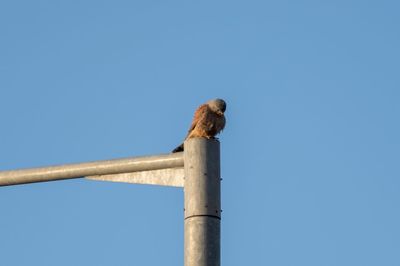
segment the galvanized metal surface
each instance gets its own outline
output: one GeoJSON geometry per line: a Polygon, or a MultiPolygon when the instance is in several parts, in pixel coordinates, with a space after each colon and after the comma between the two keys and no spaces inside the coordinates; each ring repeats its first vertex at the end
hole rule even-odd
{"type": "Polygon", "coordinates": [[[220,220],[206,216],[198,216],[185,220],[185,234],[184,238],[185,246],[185,266],[220,266],[220,220]]]}
{"type": "Polygon", "coordinates": [[[129,183],[139,184],[158,185],[163,186],[184,187],[184,168],[168,168],[164,169],[145,171],[136,172],[117,174],[105,175],[91,176],[85,177],[88,179],[100,181],[122,182],[129,183]]]}
{"type": "Polygon", "coordinates": [[[189,144],[190,148],[185,150],[184,154],[186,182],[185,185],[185,217],[189,217],[195,215],[208,215],[215,216],[220,218],[220,163],[219,142],[216,140],[209,140],[202,138],[193,138],[189,144]]]}
{"type": "Polygon", "coordinates": [[[208,140],[203,138],[193,138],[185,141],[184,161],[185,177],[184,196],[185,200],[184,227],[185,232],[184,243],[184,266],[220,266],[220,220],[221,216],[220,193],[220,150],[219,141],[212,139],[208,140]]]}
{"type": "Polygon", "coordinates": [[[0,186],[14,185],[38,182],[42,182],[59,180],[77,178],[88,176],[127,173],[131,172],[155,170],[180,167],[183,167],[183,153],[175,153],[171,154],[152,156],[127,158],[110,160],[98,161],[83,163],[37,168],[7,171],[0,171],[0,186]]]}

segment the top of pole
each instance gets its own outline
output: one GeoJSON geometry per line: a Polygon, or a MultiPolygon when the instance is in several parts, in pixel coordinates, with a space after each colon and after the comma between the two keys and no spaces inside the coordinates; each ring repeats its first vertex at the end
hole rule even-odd
{"type": "Polygon", "coordinates": [[[220,158],[220,146],[219,141],[215,139],[199,138],[190,138],[185,141],[184,158],[185,163],[184,168],[185,173],[184,196],[184,226],[185,230],[184,237],[184,266],[220,266],[220,231],[221,209],[221,199],[220,158]]]}
{"type": "Polygon", "coordinates": [[[190,138],[185,141],[184,162],[185,160],[185,184],[184,188],[185,192],[185,218],[193,216],[212,216],[220,219],[221,215],[220,196],[220,144],[217,139],[195,138],[190,138]]]}

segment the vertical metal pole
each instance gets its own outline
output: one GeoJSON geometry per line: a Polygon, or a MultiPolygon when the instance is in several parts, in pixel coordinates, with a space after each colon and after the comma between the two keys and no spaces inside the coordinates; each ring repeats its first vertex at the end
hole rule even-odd
{"type": "Polygon", "coordinates": [[[184,198],[185,209],[184,216],[184,266],[220,266],[220,222],[221,218],[220,183],[220,148],[219,141],[214,139],[196,138],[190,138],[184,144],[184,169],[185,173],[184,198]]]}

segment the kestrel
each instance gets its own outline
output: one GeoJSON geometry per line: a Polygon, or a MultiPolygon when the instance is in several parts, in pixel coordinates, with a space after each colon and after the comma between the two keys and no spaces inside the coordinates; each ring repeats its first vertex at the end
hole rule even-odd
{"type": "MultiPolygon", "coordinates": [[[[185,140],[189,138],[198,137],[203,137],[208,139],[213,138],[224,129],[225,125],[225,118],[224,113],[226,109],[226,104],[224,100],[220,99],[214,99],[198,107],[194,114],[194,117],[185,140]]],[[[173,153],[182,151],[184,150],[183,143],[172,151],[173,153]]]]}

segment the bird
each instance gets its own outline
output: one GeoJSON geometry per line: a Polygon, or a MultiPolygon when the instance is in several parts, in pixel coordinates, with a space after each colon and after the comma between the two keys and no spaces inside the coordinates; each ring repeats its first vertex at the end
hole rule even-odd
{"type": "MultiPolygon", "coordinates": [[[[215,139],[215,136],[221,132],[224,129],[226,121],[224,114],[226,110],[226,102],[219,98],[210,100],[204,104],[201,105],[196,109],[191,125],[185,138],[185,140],[196,137],[201,137],[209,139],[215,139]]],[[[184,151],[184,145],[183,143],[171,151],[174,153],[184,151]]]]}

